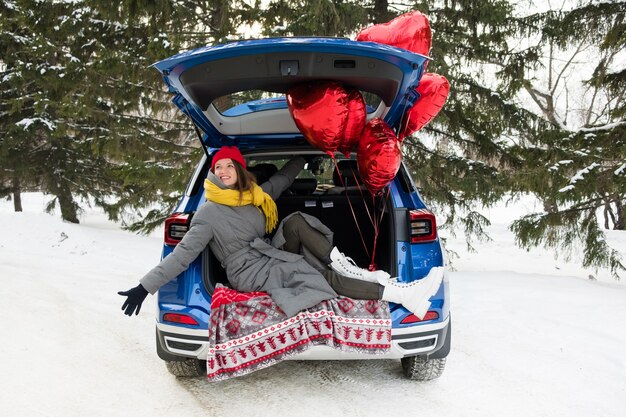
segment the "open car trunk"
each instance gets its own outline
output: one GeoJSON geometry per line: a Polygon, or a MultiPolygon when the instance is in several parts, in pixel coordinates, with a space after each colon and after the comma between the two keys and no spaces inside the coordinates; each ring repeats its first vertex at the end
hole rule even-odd
{"type": "MultiPolygon", "coordinates": [[[[397,275],[396,248],[391,245],[396,241],[393,215],[395,214],[391,200],[380,197],[373,199],[364,186],[355,184],[360,183],[360,179],[352,173],[356,171],[356,160],[339,160],[339,171],[333,169],[329,159],[326,163],[326,176],[332,176],[331,184],[320,184],[316,176],[305,170],[281,196],[276,202],[280,221],[294,212],[303,212],[316,217],[334,233],[333,244],[347,256],[352,258],[358,266],[365,268],[369,266],[374,245],[375,231],[371,218],[377,217],[380,221],[379,233],[376,240],[375,263],[378,269],[383,269],[393,276],[397,275]],[[338,172],[343,176],[340,180],[338,172]]],[[[212,293],[217,282],[229,286],[224,270],[208,246],[202,255],[203,281],[208,292],[212,293]]],[[[276,169],[272,164],[260,159],[256,164],[249,166],[249,170],[256,174],[259,183],[263,183],[276,169]]]]}
{"type": "MultiPolygon", "coordinates": [[[[305,83],[317,84],[323,81],[331,80],[380,98],[381,104],[372,109],[371,117],[382,117],[392,128],[399,124],[402,116],[418,97],[414,90],[425,71],[427,57],[402,49],[376,43],[334,38],[298,37],[249,40],[205,47],[185,52],[155,63],[170,91],[175,95],[174,102],[205,134],[203,141],[206,146],[217,148],[232,144],[235,135],[239,145],[247,144],[253,146],[267,142],[267,138],[258,135],[291,133],[300,134],[284,107],[275,112],[277,116],[261,116],[270,119],[271,123],[255,124],[257,116],[251,115],[261,109],[257,108],[241,114],[226,111],[221,115],[219,102],[225,97],[240,94],[247,96],[254,90],[283,95],[293,87],[305,83]]],[[[271,113],[265,103],[263,107],[271,113]]]]}
{"type": "MultiPolygon", "coordinates": [[[[302,196],[293,196],[281,197],[277,202],[280,220],[293,212],[298,211],[314,215],[334,232],[334,245],[355,261],[358,266],[365,268],[370,264],[370,258],[365,251],[364,242],[371,256],[374,237],[374,229],[371,224],[361,196],[351,195],[352,205],[363,237],[362,241],[345,194],[334,196],[316,196],[318,203],[316,208],[310,205],[313,199],[302,196]]],[[[389,243],[396,241],[390,234],[394,233],[393,222],[389,217],[394,215],[394,211],[390,209],[391,205],[389,201],[382,220],[377,243],[375,261],[378,269],[382,269],[395,276],[397,271],[392,266],[396,264],[395,251],[389,243]]],[[[208,292],[212,293],[217,282],[229,286],[224,270],[207,245],[202,255],[203,265],[203,281],[208,292]]],[[[371,213],[373,208],[370,200],[368,204],[371,213]]]]}

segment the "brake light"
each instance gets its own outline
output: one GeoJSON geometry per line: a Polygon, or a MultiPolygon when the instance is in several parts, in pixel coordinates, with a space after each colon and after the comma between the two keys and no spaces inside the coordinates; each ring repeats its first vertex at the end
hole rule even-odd
{"type": "Polygon", "coordinates": [[[165,244],[173,246],[177,245],[187,232],[189,228],[188,221],[190,216],[186,213],[174,213],[165,220],[165,234],[164,238],[165,244]]]}
{"type": "Polygon", "coordinates": [[[198,325],[198,322],[193,318],[187,315],[175,313],[166,313],[163,317],[163,321],[166,322],[172,322],[182,324],[194,325],[198,325]]]}
{"type": "Polygon", "coordinates": [[[420,322],[425,321],[435,320],[439,318],[439,314],[435,311],[428,311],[424,317],[423,319],[419,319],[418,317],[413,314],[411,314],[405,317],[401,322],[401,324],[408,324],[420,322]]]}
{"type": "Polygon", "coordinates": [[[409,213],[410,237],[411,243],[431,242],[437,239],[436,220],[434,214],[430,211],[426,209],[410,210],[409,213]]]}

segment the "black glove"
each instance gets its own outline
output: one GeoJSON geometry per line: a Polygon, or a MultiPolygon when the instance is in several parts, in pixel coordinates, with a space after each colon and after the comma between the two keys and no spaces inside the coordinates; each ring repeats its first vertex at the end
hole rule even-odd
{"type": "Polygon", "coordinates": [[[124,296],[128,297],[122,306],[121,310],[125,310],[124,314],[125,314],[131,317],[136,308],[136,315],[139,313],[141,306],[144,300],[148,294],[148,292],[140,283],[139,285],[127,291],[119,291],[118,294],[124,296]]]}

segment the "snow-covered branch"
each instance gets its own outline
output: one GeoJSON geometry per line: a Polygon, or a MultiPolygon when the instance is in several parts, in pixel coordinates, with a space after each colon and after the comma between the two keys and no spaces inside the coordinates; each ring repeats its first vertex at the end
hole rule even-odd
{"type": "Polygon", "coordinates": [[[577,132],[584,133],[596,132],[601,131],[607,131],[612,130],[620,126],[625,125],[626,125],[626,121],[621,121],[617,122],[611,123],[605,125],[586,128],[581,128],[577,130],[577,132]]]}

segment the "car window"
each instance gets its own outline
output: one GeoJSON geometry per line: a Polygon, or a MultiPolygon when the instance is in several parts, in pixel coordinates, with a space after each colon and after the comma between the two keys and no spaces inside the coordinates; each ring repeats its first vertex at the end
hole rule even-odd
{"type": "MultiPolygon", "coordinates": [[[[333,160],[326,155],[314,157],[297,176],[298,179],[313,178],[317,180],[317,192],[322,192],[334,187],[333,174],[335,167],[333,160]]],[[[267,171],[268,165],[272,165],[279,169],[283,167],[289,160],[289,157],[269,158],[265,157],[261,159],[251,159],[248,163],[248,169],[256,174],[260,172],[267,171]]],[[[340,161],[342,158],[338,158],[340,161]]]]}
{"type": "MultiPolygon", "coordinates": [[[[287,107],[285,95],[281,93],[272,92],[260,90],[247,90],[226,95],[219,97],[212,102],[212,104],[218,112],[224,116],[237,116],[246,113],[287,107]]],[[[361,91],[363,97],[366,104],[367,113],[372,113],[378,108],[382,101],[378,95],[369,92],[361,91]]]]}
{"type": "Polygon", "coordinates": [[[260,100],[264,100],[279,99],[284,100],[284,94],[259,90],[249,90],[247,91],[242,91],[219,97],[212,102],[213,106],[223,115],[230,115],[228,111],[240,105],[260,100]]]}

